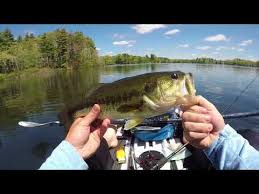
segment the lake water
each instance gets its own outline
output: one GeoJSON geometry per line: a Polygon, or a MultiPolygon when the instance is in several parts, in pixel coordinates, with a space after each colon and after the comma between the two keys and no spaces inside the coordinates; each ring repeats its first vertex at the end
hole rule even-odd
{"type": "MultiPolygon", "coordinates": [[[[65,70],[55,70],[55,73],[48,76],[32,76],[27,79],[0,82],[0,169],[38,169],[53,150],[65,137],[67,132],[65,128],[57,125],[35,128],[25,128],[18,126],[18,122],[22,120],[40,122],[45,122],[57,120],[57,114],[66,106],[70,106],[83,100],[88,91],[97,86],[98,83],[108,83],[126,77],[149,72],[180,70],[193,73],[197,91],[197,94],[202,95],[216,105],[221,113],[241,92],[247,85],[259,72],[259,68],[223,65],[185,64],[149,64],[147,65],[130,65],[87,68],[82,68],[78,70],[69,71],[65,70]]],[[[259,109],[258,105],[259,99],[257,90],[259,87],[259,77],[253,83],[232,107],[227,113],[251,111],[259,109]]],[[[259,117],[251,117],[249,118],[235,119],[228,122],[237,130],[249,129],[259,131],[259,117]]]]}

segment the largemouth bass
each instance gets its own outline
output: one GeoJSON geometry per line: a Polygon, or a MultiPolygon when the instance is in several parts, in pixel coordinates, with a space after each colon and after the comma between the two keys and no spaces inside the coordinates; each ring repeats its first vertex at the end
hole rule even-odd
{"type": "Polygon", "coordinates": [[[183,104],[195,104],[194,96],[196,92],[193,78],[191,73],[184,73],[180,71],[174,71],[172,72],[157,72],[144,74],[126,78],[114,82],[101,85],[87,96],[85,102],[75,107],[69,109],[65,112],[62,113],[68,118],[72,118],[72,120],[87,115],[91,108],[95,103],[99,104],[101,108],[101,118],[109,118],[114,120],[119,119],[128,119],[123,129],[126,130],[131,129],[141,123],[144,119],[160,115],[165,113],[174,107],[183,104]]]}

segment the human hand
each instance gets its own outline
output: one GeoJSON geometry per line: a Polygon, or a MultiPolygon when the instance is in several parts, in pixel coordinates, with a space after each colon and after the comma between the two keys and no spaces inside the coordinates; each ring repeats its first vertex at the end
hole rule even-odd
{"type": "Polygon", "coordinates": [[[187,107],[182,107],[183,112],[182,117],[182,124],[184,129],[184,133],[183,138],[184,136],[184,142],[190,142],[190,144],[197,148],[202,149],[208,148],[217,138],[219,136],[219,132],[225,127],[225,123],[223,118],[221,114],[220,114],[215,106],[203,97],[201,96],[196,96],[198,104],[193,106],[187,107]]]}
{"type": "Polygon", "coordinates": [[[77,118],[71,126],[65,140],[69,142],[72,146],[74,146],[79,153],[82,157],[82,158],[86,159],[93,155],[99,147],[101,139],[106,131],[110,123],[110,119],[104,119],[103,121],[97,120],[101,110],[99,105],[95,104],[89,113],[85,117],[81,118],[77,118]],[[93,122],[95,122],[96,126],[93,126],[93,122]]]}

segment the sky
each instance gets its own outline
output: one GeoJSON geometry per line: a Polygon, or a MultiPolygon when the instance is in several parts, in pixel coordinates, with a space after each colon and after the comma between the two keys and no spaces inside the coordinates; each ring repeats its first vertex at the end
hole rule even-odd
{"type": "Polygon", "coordinates": [[[11,30],[15,37],[29,33],[36,35],[55,30],[58,28],[64,28],[70,32],[80,31],[94,40],[95,44],[100,55],[115,55],[121,53],[126,53],[143,56],[147,54],[149,55],[152,53],[158,56],[172,58],[190,59],[200,57],[209,57],[219,59],[228,59],[239,58],[253,60],[259,60],[259,25],[238,24],[229,24],[219,25],[211,24],[203,25],[194,24],[190,25],[184,24],[115,24],[57,24],[35,24],[31,25],[19,24],[6,25],[0,24],[0,32],[7,28],[11,30]]]}

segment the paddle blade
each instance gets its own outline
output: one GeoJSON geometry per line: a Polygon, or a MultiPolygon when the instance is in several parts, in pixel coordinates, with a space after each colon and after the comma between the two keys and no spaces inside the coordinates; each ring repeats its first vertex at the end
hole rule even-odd
{"type": "Polygon", "coordinates": [[[18,124],[23,127],[34,127],[41,126],[41,124],[33,122],[22,121],[21,120],[18,124]]]}

